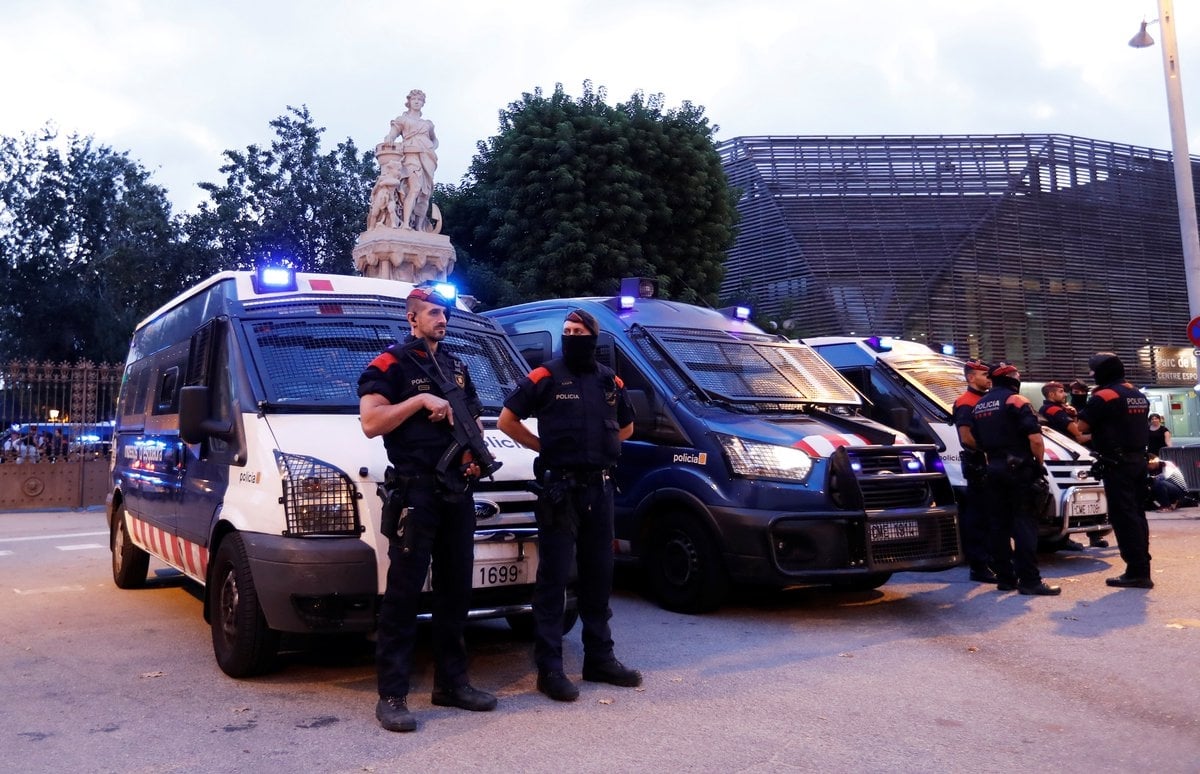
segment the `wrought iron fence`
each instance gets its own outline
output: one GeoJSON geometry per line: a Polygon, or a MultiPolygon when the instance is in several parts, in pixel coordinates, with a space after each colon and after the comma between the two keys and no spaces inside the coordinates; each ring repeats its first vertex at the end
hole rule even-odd
{"type": "Polygon", "coordinates": [[[0,365],[0,500],[0,509],[21,510],[95,505],[104,502],[118,390],[123,369],[120,364],[66,363],[12,361],[0,365]]]}

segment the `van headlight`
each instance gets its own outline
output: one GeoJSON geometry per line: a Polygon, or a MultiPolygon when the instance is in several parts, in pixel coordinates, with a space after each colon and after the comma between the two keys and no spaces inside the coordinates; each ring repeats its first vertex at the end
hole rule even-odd
{"type": "Polygon", "coordinates": [[[811,456],[797,448],[764,443],[726,435],[717,435],[734,474],[751,478],[769,478],[805,482],[813,469],[813,460],[811,456]]]}
{"type": "Polygon", "coordinates": [[[362,532],[357,505],[358,493],[348,475],[339,469],[314,458],[275,451],[275,455],[282,481],[283,494],[280,499],[285,511],[287,536],[329,535],[357,535],[362,532]]]}

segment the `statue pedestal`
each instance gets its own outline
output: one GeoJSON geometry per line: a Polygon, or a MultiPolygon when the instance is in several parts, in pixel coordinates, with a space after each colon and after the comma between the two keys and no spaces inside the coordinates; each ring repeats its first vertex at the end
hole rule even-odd
{"type": "Polygon", "coordinates": [[[453,270],[455,262],[455,252],[448,237],[439,234],[382,226],[378,226],[361,234],[352,250],[355,266],[363,276],[417,283],[427,280],[444,281],[453,270]]]}

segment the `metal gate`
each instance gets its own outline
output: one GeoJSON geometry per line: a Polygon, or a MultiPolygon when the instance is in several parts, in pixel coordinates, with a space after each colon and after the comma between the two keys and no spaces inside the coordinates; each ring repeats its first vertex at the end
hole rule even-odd
{"type": "Polygon", "coordinates": [[[109,472],[117,394],[123,369],[119,364],[94,364],[86,360],[76,364],[27,361],[14,361],[0,365],[0,430],[0,510],[33,510],[82,507],[103,504],[110,486],[109,472]]]}

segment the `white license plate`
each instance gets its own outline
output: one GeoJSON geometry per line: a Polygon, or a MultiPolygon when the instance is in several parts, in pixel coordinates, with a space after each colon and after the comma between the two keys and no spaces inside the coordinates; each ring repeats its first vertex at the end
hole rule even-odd
{"type": "Polygon", "coordinates": [[[1102,504],[1098,502],[1084,503],[1076,502],[1071,505],[1071,516],[1081,516],[1098,515],[1103,512],[1102,504]]]}
{"type": "Polygon", "coordinates": [[[528,582],[526,564],[525,560],[514,560],[506,563],[483,564],[477,563],[474,568],[473,588],[482,588],[511,585],[515,585],[528,582]]]}
{"type": "Polygon", "coordinates": [[[533,583],[536,576],[538,561],[537,543],[533,540],[521,543],[513,542],[480,542],[475,544],[475,562],[473,572],[473,588],[482,588],[533,583]]]}
{"type": "Polygon", "coordinates": [[[918,537],[920,533],[918,521],[899,521],[897,522],[875,522],[869,523],[869,533],[871,542],[881,542],[918,537]]]}

